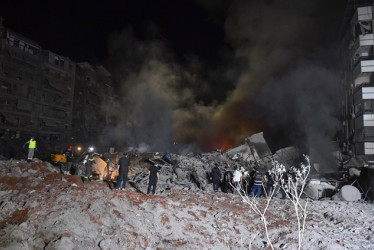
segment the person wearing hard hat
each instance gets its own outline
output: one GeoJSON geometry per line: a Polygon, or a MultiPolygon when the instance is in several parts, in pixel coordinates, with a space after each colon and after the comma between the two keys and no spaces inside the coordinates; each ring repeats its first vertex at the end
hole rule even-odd
{"type": "Polygon", "coordinates": [[[88,153],[85,157],[84,161],[83,162],[85,166],[85,172],[83,176],[83,181],[87,181],[87,180],[91,181],[93,179],[92,170],[93,164],[95,163],[94,156],[94,148],[89,146],[88,153]]]}
{"type": "Polygon", "coordinates": [[[23,146],[24,149],[27,144],[28,144],[29,151],[28,152],[28,157],[27,161],[32,161],[32,160],[34,156],[34,152],[38,150],[37,149],[36,140],[34,140],[34,137],[31,137],[29,141],[26,142],[23,146]]]}
{"type": "Polygon", "coordinates": [[[64,154],[65,154],[66,160],[66,170],[65,174],[70,174],[71,167],[73,162],[72,163],[73,157],[73,146],[71,145],[69,145],[67,149],[64,154]]]}

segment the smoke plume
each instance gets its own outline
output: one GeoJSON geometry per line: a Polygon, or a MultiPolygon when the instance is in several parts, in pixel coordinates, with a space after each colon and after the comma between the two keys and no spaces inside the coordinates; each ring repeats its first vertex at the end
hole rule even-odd
{"type": "MultiPolygon", "coordinates": [[[[173,56],[168,50],[164,41],[155,38],[148,41],[141,41],[134,36],[131,28],[126,28],[120,32],[112,35],[110,40],[111,63],[115,64],[119,92],[115,109],[111,106],[105,107],[112,117],[116,118],[116,126],[108,128],[103,138],[108,141],[115,142],[123,146],[135,148],[144,148],[148,150],[172,151],[176,143],[180,142],[193,144],[198,142],[199,130],[210,121],[214,108],[210,107],[205,107],[196,103],[196,90],[201,94],[209,90],[209,86],[196,75],[189,71],[187,66],[183,67],[174,62],[173,56]]],[[[190,67],[195,69],[200,66],[192,61],[190,67]]]]}
{"type": "Polygon", "coordinates": [[[146,39],[139,39],[130,28],[126,28],[110,37],[109,48],[111,56],[111,62],[116,68],[115,74],[119,87],[117,109],[109,108],[117,120],[116,126],[109,129],[105,137],[110,140],[119,140],[128,146],[147,145],[154,150],[171,150],[174,143],[184,143],[196,145],[203,149],[228,148],[243,142],[246,136],[265,130],[270,136],[282,131],[282,142],[276,146],[287,146],[297,138],[303,138],[304,142],[297,141],[297,144],[316,154],[336,132],[338,127],[336,117],[336,69],[329,63],[327,68],[323,61],[323,57],[309,59],[319,47],[334,40],[337,35],[338,23],[342,19],[336,13],[343,13],[344,3],[337,4],[332,1],[298,1],[294,0],[274,1],[224,1],[219,4],[214,1],[198,0],[197,3],[206,10],[212,21],[221,24],[226,36],[225,41],[220,51],[221,67],[217,63],[213,69],[205,59],[195,54],[186,54],[183,61],[176,59],[170,41],[166,41],[159,35],[159,28],[152,24],[146,39]],[[217,89],[225,91],[217,97],[217,89]]]}

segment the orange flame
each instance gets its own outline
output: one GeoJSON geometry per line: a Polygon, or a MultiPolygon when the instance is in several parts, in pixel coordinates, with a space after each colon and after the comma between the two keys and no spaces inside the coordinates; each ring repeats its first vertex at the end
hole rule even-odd
{"type": "Polygon", "coordinates": [[[208,150],[212,150],[219,149],[224,150],[224,151],[233,147],[234,143],[229,140],[230,139],[224,138],[215,138],[217,139],[212,139],[208,141],[206,146],[208,150]]]}

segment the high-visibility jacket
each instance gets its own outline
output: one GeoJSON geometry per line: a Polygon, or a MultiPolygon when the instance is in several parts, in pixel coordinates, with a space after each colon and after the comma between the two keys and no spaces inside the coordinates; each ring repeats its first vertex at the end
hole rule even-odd
{"type": "Polygon", "coordinates": [[[29,148],[36,148],[36,140],[30,140],[29,143],[29,148]]]}

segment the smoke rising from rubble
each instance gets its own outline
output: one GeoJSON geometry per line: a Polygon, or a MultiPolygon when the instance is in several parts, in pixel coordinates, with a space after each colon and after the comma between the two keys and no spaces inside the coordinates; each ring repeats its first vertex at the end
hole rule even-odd
{"type": "MultiPolygon", "coordinates": [[[[226,16],[222,22],[230,48],[224,48],[221,52],[228,61],[223,63],[227,68],[207,73],[208,63],[195,55],[186,55],[187,61],[182,63],[175,61],[170,44],[158,36],[158,28],[151,24],[147,39],[139,40],[130,27],[112,35],[109,40],[111,63],[115,65],[117,80],[121,83],[120,99],[117,107],[112,114],[117,118],[118,126],[108,129],[105,138],[110,141],[119,140],[128,146],[149,145],[150,149],[170,151],[174,142],[196,144],[202,149],[227,148],[243,143],[246,136],[266,129],[265,136],[275,134],[279,131],[295,131],[304,135],[305,141],[303,147],[312,150],[321,149],[320,145],[330,140],[332,135],[336,132],[335,102],[327,97],[336,90],[328,84],[335,81],[334,72],[325,69],[323,65],[299,60],[311,54],[316,47],[333,40],[341,18],[332,11],[343,14],[344,4],[337,5],[331,1],[248,1],[240,0],[218,4],[213,1],[195,1],[213,15],[226,16]],[[234,89],[226,93],[224,100],[218,100],[205,103],[200,101],[199,96],[212,94],[219,85],[227,84],[229,78],[234,89]],[[277,99],[275,110],[289,114],[298,107],[293,116],[282,117],[273,111],[271,98],[277,99]],[[315,105],[317,100],[321,100],[324,105],[317,109],[302,105],[303,101],[315,105]],[[323,93],[314,94],[315,89],[302,84],[317,85],[323,93]],[[301,80],[304,73],[306,77],[314,76],[315,82],[301,80]],[[317,110],[321,112],[316,123],[312,118],[317,110]],[[326,127],[326,131],[319,130],[320,126],[326,127]],[[273,87],[278,91],[272,92],[268,90],[273,87]],[[269,119],[273,115],[279,120],[269,119]],[[297,59],[302,65],[295,64],[297,59]]],[[[282,139],[286,143],[294,142],[293,134],[286,134],[282,139]]]]}
{"type": "Polygon", "coordinates": [[[342,86],[339,86],[340,83],[338,70],[327,63],[322,63],[322,59],[318,61],[301,61],[297,62],[293,70],[282,76],[269,80],[263,87],[260,94],[261,98],[257,100],[264,111],[264,116],[266,123],[274,133],[274,138],[278,132],[278,137],[287,136],[288,140],[292,145],[299,146],[302,150],[310,155],[312,160],[320,164],[321,168],[321,172],[333,172],[336,165],[331,154],[336,149],[332,141],[339,130],[341,125],[337,116],[342,96],[342,86]]]}
{"type": "Polygon", "coordinates": [[[182,141],[190,144],[191,152],[193,149],[192,144],[198,141],[197,137],[200,133],[196,129],[204,126],[204,122],[210,120],[211,108],[207,108],[195,102],[195,96],[194,89],[198,89],[202,92],[210,90],[207,84],[195,75],[190,73],[179,65],[173,62],[173,57],[166,47],[163,41],[156,39],[149,41],[141,41],[136,38],[130,28],[126,28],[122,32],[112,35],[110,47],[113,61],[116,65],[117,70],[116,74],[119,78],[120,86],[120,97],[116,108],[107,107],[112,116],[116,117],[118,126],[108,129],[105,136],[106,140],[120,142],[120,144],[139,149],[140,146],[148,145],[148,150],[158,150],[169,151],[178,147],[173,145],[175,141],[182,141]]]}
{"type": "MultiPolygon", "coordinates": [[[[328,8],[329,4],[322,5],[322,1],[296,1],[288,0],[286,1],[236,1],[230,6],[225,24],[225,28],[229,42],[235,49],[235,57],[244,59],[246,63],[237,81],[235,90],[231,93],[226,102],[217,109],[216,116],[220,122],[231,121],[227,130],[237,132],[229,139],[236,144],[244,136],[264,128],[264,124],[258,124],[261,120],[258,114],[263,112],[253,100],[260,97],[259,91],[264,83],[271,77],[275,77],[287,71],[294,60],[303,56],[320,43],[329,38],[329,26],[321,30],[321,26],[332,15],[322,8],[328,8]],[[315,18],[318,12],[319,18],[315,18]]],[[[287,106],[287,102],[277,104],[281,106],[287,106]]]]}

